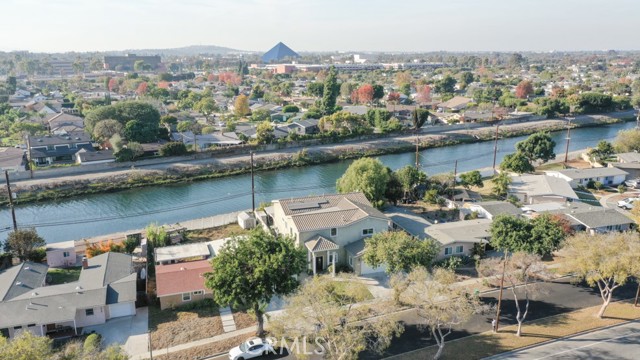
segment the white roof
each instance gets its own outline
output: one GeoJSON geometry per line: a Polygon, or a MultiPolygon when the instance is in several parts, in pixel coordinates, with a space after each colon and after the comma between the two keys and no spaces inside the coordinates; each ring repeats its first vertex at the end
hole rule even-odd
{"type": "Polygon", "coordinates": [[[220,248],[232,238],[226,238],[207,242],[195,243],[163,247],[155,249],[155,261],[160,262],[185,259],[189,258],[202,257],[206,258],[213,257],[220,252],[220,248]]]}
{"type": "Polygon", "coordinates": [[[545,175],[523,175],[519,176],[513,176],[511,184],[509,186],[509,193],[523,193],[530,197],[533,196],[544,196],[555,195],[573,199],[578,199],[578,197],[567,181],[556,177],[545,175]]]}

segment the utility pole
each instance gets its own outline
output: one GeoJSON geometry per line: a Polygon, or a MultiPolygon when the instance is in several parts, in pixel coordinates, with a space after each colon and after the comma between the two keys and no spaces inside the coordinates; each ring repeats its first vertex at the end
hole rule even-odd
{"type": "Polygon", "coordinates": [[[252,151],[250,152],[251,164],[251,184],[252,204],[252,213],[255,213],[255,194],[254,175],[254,152],[252,151]]]}
{"type": "Polygon", "coordinates": [[[498,332],[499,326],[500,316],[501,306],[501,302],[503,294],[504,279],[505,275],[507,256],[507,251],[505,250],[504,258],[503,263],[503,267],[500,285],[500,289],[497,308],[496,320],[496,324],[495,331],[498,332]]]}
{"type": "Polygon", "coordinates": [[[13,195],[11,190],[10,185],[9,175],[7,170],[5,170],[5,176],[8,195],[9,200],[9,204],[11,211],[14,232],[15,231],[17,230],[17,224],[14,206],[13,199],[13,195]]]}
{"type": "Polygon", "coordinates": [[[451,199],[452,201],[455,195],[455,191],[457,180],[457,166],[458,160],[455,160],[454,168],[453,185],[453,186],[451,194],[451,199]]]}
{"type": "Polygon", "coordinates": [[[416,146],[415,161],[415,166],[418,171],[420,169],[419,162],[419,144],[420,143],[416,142],[416,146]]]}
{"type": "Polygon", "coordinates": [[[566,164],[568,160],[568,156],[570,140],[570,134],[571,124],[571,120],[569,120],[567,131],[566,144],[565,154],[564,163],[566,164]]]}
{"type": "Polygon", "coordinates": [[[492,167],[495,173],[496,166],[496,162],[498,145],[498,140],[499,128],[500,124],[499,123],[496,127],[496,129],[494,141],[494,146],[493,161],[493,165],[492,167]]]}
{"type": "Polygon", "coordinates": [[[150,360],[153,360],[152,348],[151,341],[151,336],[149,332],[150,331],[147,331],[148,339],[148,344],[150,356],[150,360]]]}

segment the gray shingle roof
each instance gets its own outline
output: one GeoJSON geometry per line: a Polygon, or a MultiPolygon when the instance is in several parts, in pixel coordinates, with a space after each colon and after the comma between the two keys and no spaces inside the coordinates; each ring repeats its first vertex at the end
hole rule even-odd
{"type": "Polygon", "coordinates": [[[640,153],[634,152],[630,152],[626,153],[621,153],[616,155],[616,156],[620,162],[627,163],[636,163],[640,162],[640,153]]]}
{"type": "MultiPolygon", "coordinates": [[[[76,282],[50,286],[41,286],[43,282],[23,288],[12,296],[0,302],[0,328],[29,324],[43,324],[70,321],[75,318],[76,309],[82,309],[120,302],[136,301],[136,280],[137,274],[133,272],[131,255],[112,253],[107,253],[95,257],[88,260],[88,268],[81,271],[80,279],[76,282]]],[[[39,278],[43,280],[48,267],[42,264],[24,263],[0,273],[0,291],[7,292],[7,284],[13,284],[17,276],[26,271],[37,269],[37,276],[25,272],[25,281],[30,278],[30,284],[35,284],[39,278]],[[27,265],[31,270],[26,270],[27,265]]]]}
{"type": "Polygon", "coordinates": [[[365,239],[361,239],[357,241],[352,243],[345,246],[345,250],[350,254],[354,256],[360,256],[364,254],[365,244],[365,239]]]}
{"type": "Polygon", "coordinates": [[[29,262],[25,262],[21,264],[8,269],[0,273],[0,301],[8,301],[41,286],[43,284],[47,274],[48,266],[43,264],[29,262]]]}
{"type": "Polygon", "coordinates": [[[479,202],[472,205],[473,206],[480,206],[486,211],[493,216],[502,214],[517,215],[522,215],[522,210],[518,208],[510,202],[500,201],[487,201],[485,202],[479,202]]]}
{"type": "Polygon", "coordinates": [[[444,245],[450,244],[456,242],[468,242],[477,243],[490,237],[490,228],[492,221],[487,219],[477,219],[475,220],[471,220],[432,225],[426,229],[426,233],[432,238],[444,245]]]}
{"type": "Polygon", "coordinates": [[[599,228],[609,226],[633,224],[635,222],[615,209],[599,209],[590,211],[571,213],[566,215],[573,218],[584,225],[589,228],[599,228]]]}
{"type": "Polygon", "coordinates": [[[573,199],[578,199],[577,195],[567,181],[559,178],[546,175],[524,175],[520,176],[513,176],[511,184],[509,186],[509,193],[524,193],[531,197],[532,196],[548,196],[555,195],[573,199]]]}

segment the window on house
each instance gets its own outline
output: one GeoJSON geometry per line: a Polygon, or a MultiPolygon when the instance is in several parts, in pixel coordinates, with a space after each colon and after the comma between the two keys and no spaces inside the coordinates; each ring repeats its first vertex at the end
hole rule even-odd
{"type": "Polygon", "coordinates": [[[13,329],[16,330],[20,329],[23,327],[21,326],[14,326],[13,329]]]}
{"type": "Polygon", "coordinates": [[[198,291],[193,291],[193,295],[201,295],[203,294],[203,290],[196,290],[198,291]]]}
{"type": "Polygon", "coordinates": [[[35,324],[28,324],[27,327],[34,327],[37,325],[35,324]]]}
{"type": "Polygon", "coordinates": [[[182,301],[184,302],[191,301],[191,293],[183,293],[182,296],[182,301]]]}
{"type": "Polygon", "coordinates": [[[353,257],[349,257],[348,260],[349,265],[353,267],[353,257]]]}
{"type": "Polygon", "coordinates": [[[368,228],[370,229],[364,229],[362,230],[362,234],[363,236],[372,235],[373,233],[373,228],[368,228]]]}
{"type": "MultiPolygon", "coordinates": [[[[328,258],[329,264],[333,264],[334,262],[334,254],[329,254],[328,258]]],[[[335,257],[335,261],[337,264],[338,260],[338,256],[336,253],[335,257]]]]}
{"type": "Polygon", "coordinates": [[[445,247],[444,252],[445,256],[447,255],[451,255],[452,253],[452,249],[453,251],[452,247],[445,247]]]}
{"type": "Polygon", "coordinates": [[[85,311],[85,315],[88,316],[93,316],[94,314],[94,309],[86,309],[85,311]]]}
{"type": "Polygon", "coordinates": [[[330,232],[330,236],[334,237],[335,236],[337,235],[337,228],[331,228],[330,232]]]}
{"type": "Polygon", "coordinates": [[[463,253],[464,249],[462,245],[458,246],[456,246],[455,251],[455,252],[459,254],[462,253],[463,253]]]}
{"type": "Polygon", "coordinates": [[[70,255],[70,253],[68,252],[63,252],[63,257],[69,257],[70,255]]]}

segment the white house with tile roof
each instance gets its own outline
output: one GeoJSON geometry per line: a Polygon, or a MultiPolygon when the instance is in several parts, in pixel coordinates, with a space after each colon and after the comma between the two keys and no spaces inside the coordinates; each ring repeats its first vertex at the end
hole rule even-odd
{"type": "Polygon", "coordinates": [[[293,237],[299,246],[304,246],[308,253],[308,267],[314,274],[326,270],[330,264],[347,264],[353,268],[357,274],[385,271],[382,267],[374,269],[369,268],[361,262],[361,253],[348,252],[346,247],[353,247],[356,242],[364,249],[364,239],[376,233],[390,230],[391,220],[378,210],[374,208],[362,193],[348,193],[275,200],[273,202],[273,228],[277,233],[293,237]]]}

